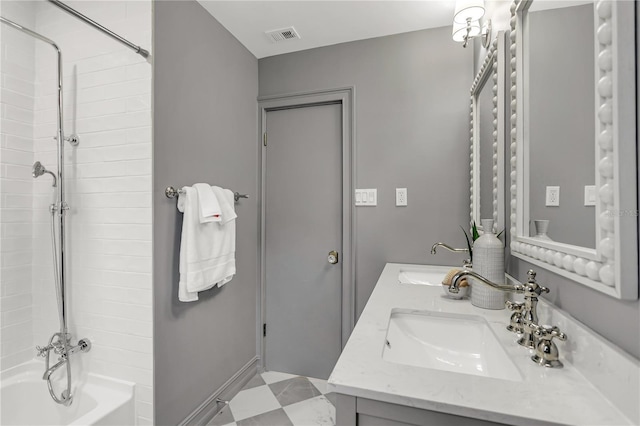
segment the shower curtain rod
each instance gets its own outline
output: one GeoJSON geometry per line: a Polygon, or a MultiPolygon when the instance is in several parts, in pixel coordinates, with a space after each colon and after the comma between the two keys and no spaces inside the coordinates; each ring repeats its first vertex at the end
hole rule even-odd
{"type": "Polygon", "coordinates": [[[145,58],[149,57],[149,52],[141,47],[132,43],[126,39],[113,32],[100,24],[91,19],[60,1],[56,0],[49,0],[51,3],[99,30],[133,50],[145,58]]]}

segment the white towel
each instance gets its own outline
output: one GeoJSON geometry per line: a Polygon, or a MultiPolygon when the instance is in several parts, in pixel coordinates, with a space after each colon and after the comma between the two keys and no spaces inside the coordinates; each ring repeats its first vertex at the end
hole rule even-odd
{"type": "Polygon", "coordinates": [[[199,223],[214,222],[221,222],[221,210],[219,202],[210,185],[205,183],[198,183],[193,185],[193,188],[197,191],[199,207],[199,223]]]}
{"type": "MultiPolygon", "coordinates": [[[[199,223],[199,206],[197,192],[194,188],[184,187],[178,199],[178,209],[184,213],[180,249],[180,276],[178,297],[180,301],[186,302],[198,300],[197,293],[211,288],[216,285],[221,286],[230,281],[236,272],[235,263],[235,220],[229,218],[225,223],[219,222],[199,223]]],[[[221,204],[222,220],[225,221],[225,210],[227,217],[235,216],[233,209],[233,193],[228,190],[221,190],[222,195],[218,200],[221,204]]]]}
{"type": "Polygon", "coordinates": [[[225,224],[230,221],[236,218],[237,216],[234,209],[235,201],[234,194],[232,191],[215,186],[212,186],[211,189],[214,194],[219,201],[220,205],[221,215],[221,224],[225,224]]]}

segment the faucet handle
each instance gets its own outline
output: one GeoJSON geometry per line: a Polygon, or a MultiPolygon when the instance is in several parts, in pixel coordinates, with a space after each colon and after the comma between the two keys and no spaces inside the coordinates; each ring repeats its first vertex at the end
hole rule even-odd
{"type": "Polygon", "coordinates": [[[43,347],[39,346],[36,346],[37,354],[37,356],[44,357],[46,357],[47,353],[52,349],[52,346],[50,345],[43,347]]]}
{"type": "Polygon", "coordinates": [[[510,320],[510,324],[506,328],[510,331],[516,333],[524,333],[522,315],[525,305],[524,303],[518,302],[506,301],[505,306],[510,310],[514,312],[511,316],[510,320]]]}
{"type": "Polygon", "coordinates": [[[564,365],[559,360],[559,353],[557,347],[551,339],[556,338],[562,341],[567,341],[567,335],[559,330],[557,326],[542,325],[542,326],[534,326],[534,334],[540,339],[536,346],[536,353],[530,358],[535,362],[545,367],[560,368],[564,365]]]}
{"type": "Polygon", "coordinates": [[[542,340],[549,340],[549,341],[555,337],[562,341],[566,341],[567,337],[565,333],[561,332],[557,326],[541,325],[536,327],[535,326],[534,334],[542,340]]]}
{"type": "Polygon", "coordinates": [[[517,312],[521,312],[524,308],[524,303],[520,302],[506,301],[505,304],[506,308],[510,310],[511,311],[517,312]]]}
{"type": "Polygon", "coordinates": [[[548,293],[550,292],[549,288],[544,287],[539,285],[536,281],[536,272],[530,269],[527,273],[528,277],[528,281],[523,287],[523,291],[530,296],[538,296],[542,293],[548,293]]]}
{"type": "Polygon", "coordinates": [[[531,283],[535,283],[536,272],[534,270],[530,269],[527,273],[528,277],[528,282],[531,283]]]}

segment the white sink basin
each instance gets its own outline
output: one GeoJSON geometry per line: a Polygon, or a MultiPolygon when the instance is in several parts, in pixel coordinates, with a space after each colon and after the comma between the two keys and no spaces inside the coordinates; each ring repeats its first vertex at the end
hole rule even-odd
{"type": "Polygon", "coordinates": [[[432,286],[441,286],[442,281],[446,274],[452,267],[446,266],[425,266],[423,267],[413,267],[401,268],[398,274],[398,281],[402,284],[412,284],[432,286]]]}
{"type": "Polygon", "coordinates": [[[514,381],[522,381],[522,376],[505,351],[485,319],[479,316],[425,311],[418,312],[394,309],[390,318],[383,355],[384,360],[391,362],[413,366],[514,381]]]}

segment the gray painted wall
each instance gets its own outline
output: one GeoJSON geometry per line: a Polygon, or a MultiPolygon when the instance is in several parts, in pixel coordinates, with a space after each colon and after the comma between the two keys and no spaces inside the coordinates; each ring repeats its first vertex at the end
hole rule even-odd
{"type": "Polygon", "coordinates": [[[274,95],[350,86],[356,87],[356,188],[378,188],[378,207],[356,207],[356,311],[359,316],[386,262],[423,263],[461,265],[462,256],[443,252],[433,256],[428,252],[435,241],[444,241],[460,247],[467,246],[460,226],[469,224],[469,89],[472,79],[472,54],[451,40],[450,27],[440,28],[348,43],[261,59],[259,63],[260,95],[274,95]],[[395,187],[408,187],[408,207],[395,207],[395,187]]]}
{"type": "MultiPolygon", "coordinates": [[[[507,245],[506,254],[506,264],[508,272],[521,281],[526,280],[526,271],[533,267],[538,273],[537,278],[539,283],[551,289],[551,293],[544,297],[581,322],[635,357],[640,359],[640,300],[632,301],[622,301],[608,296],[511,256],[507,245]]],[[[510,160],[509,144],[505,145],[505,170],[510,170],[509,158],[510,160]]],[[[636,59],[640,54],[640,33],[636,33],[636,59]]],[[[636,27],[640,21],[640,9],[636,6],[636,27]]],[[[505,199],[510,200],[509,185],[505,185],[505,199]]],[[[509,219],[509,203],[505,203],[505,217],[509,219]]],[[[640,81],[640,72],[636,67],[636,82],[640,81]]],[[[507,227],[506,241],[510,241],[509,227],[507,227]]],[[[640,110],[638,110],[638,123],[640,123],[640,110]]],[[[640,231],[640,217],[637,227],[640,231]]],[[[640,201],[640,186],[638,192],[640,201]]],[[[640,165],[640,151],[638,159],[640,165]]],[[[638,83],[635,90],[638,91],[638,83]]]]}
{"type": "MultiPolygon", "coordinates": [[[[548,235],[555,241],[586,247],[595,248],[595,206],[584,206],[584,185],[595,185],[595,147],[594,19],[593,4],[582,5],[527,13],[529,36],[525,42],[529,60],[525,66],[529,81],[527,105],[529,112],[529,159],[530,163],[529,196],[529,209],[531,221],[538,219],[550,220],[548,235]],[[560,186],[560,207],[545,207],[546,186],[560,186]]],[[[535,228],[532,221],[530,235],[535,235],[535,228]]]]}
{"type": "Polygon", "coordinates": [[[155,418],[158,425],[174,425],[180,422],[256,355],[256,303],[258,267],[257,250],[258,233],[257,180],[258,163],[256,98],[258,93],[258,66],[256,58],[249,52],[195,1],[155,1],[154,32],[155,36],[154,115],[154,288],[155,418]],[[237,275],[225,287],[201,293],[199,302],[183,303],[177,301],[178,267],[181,215],[176,208],[176,200],[165,199],[164,188],[170,185],[179,187],[198,182],[208,182],[250,195],[237,206],[237,275]]]}

